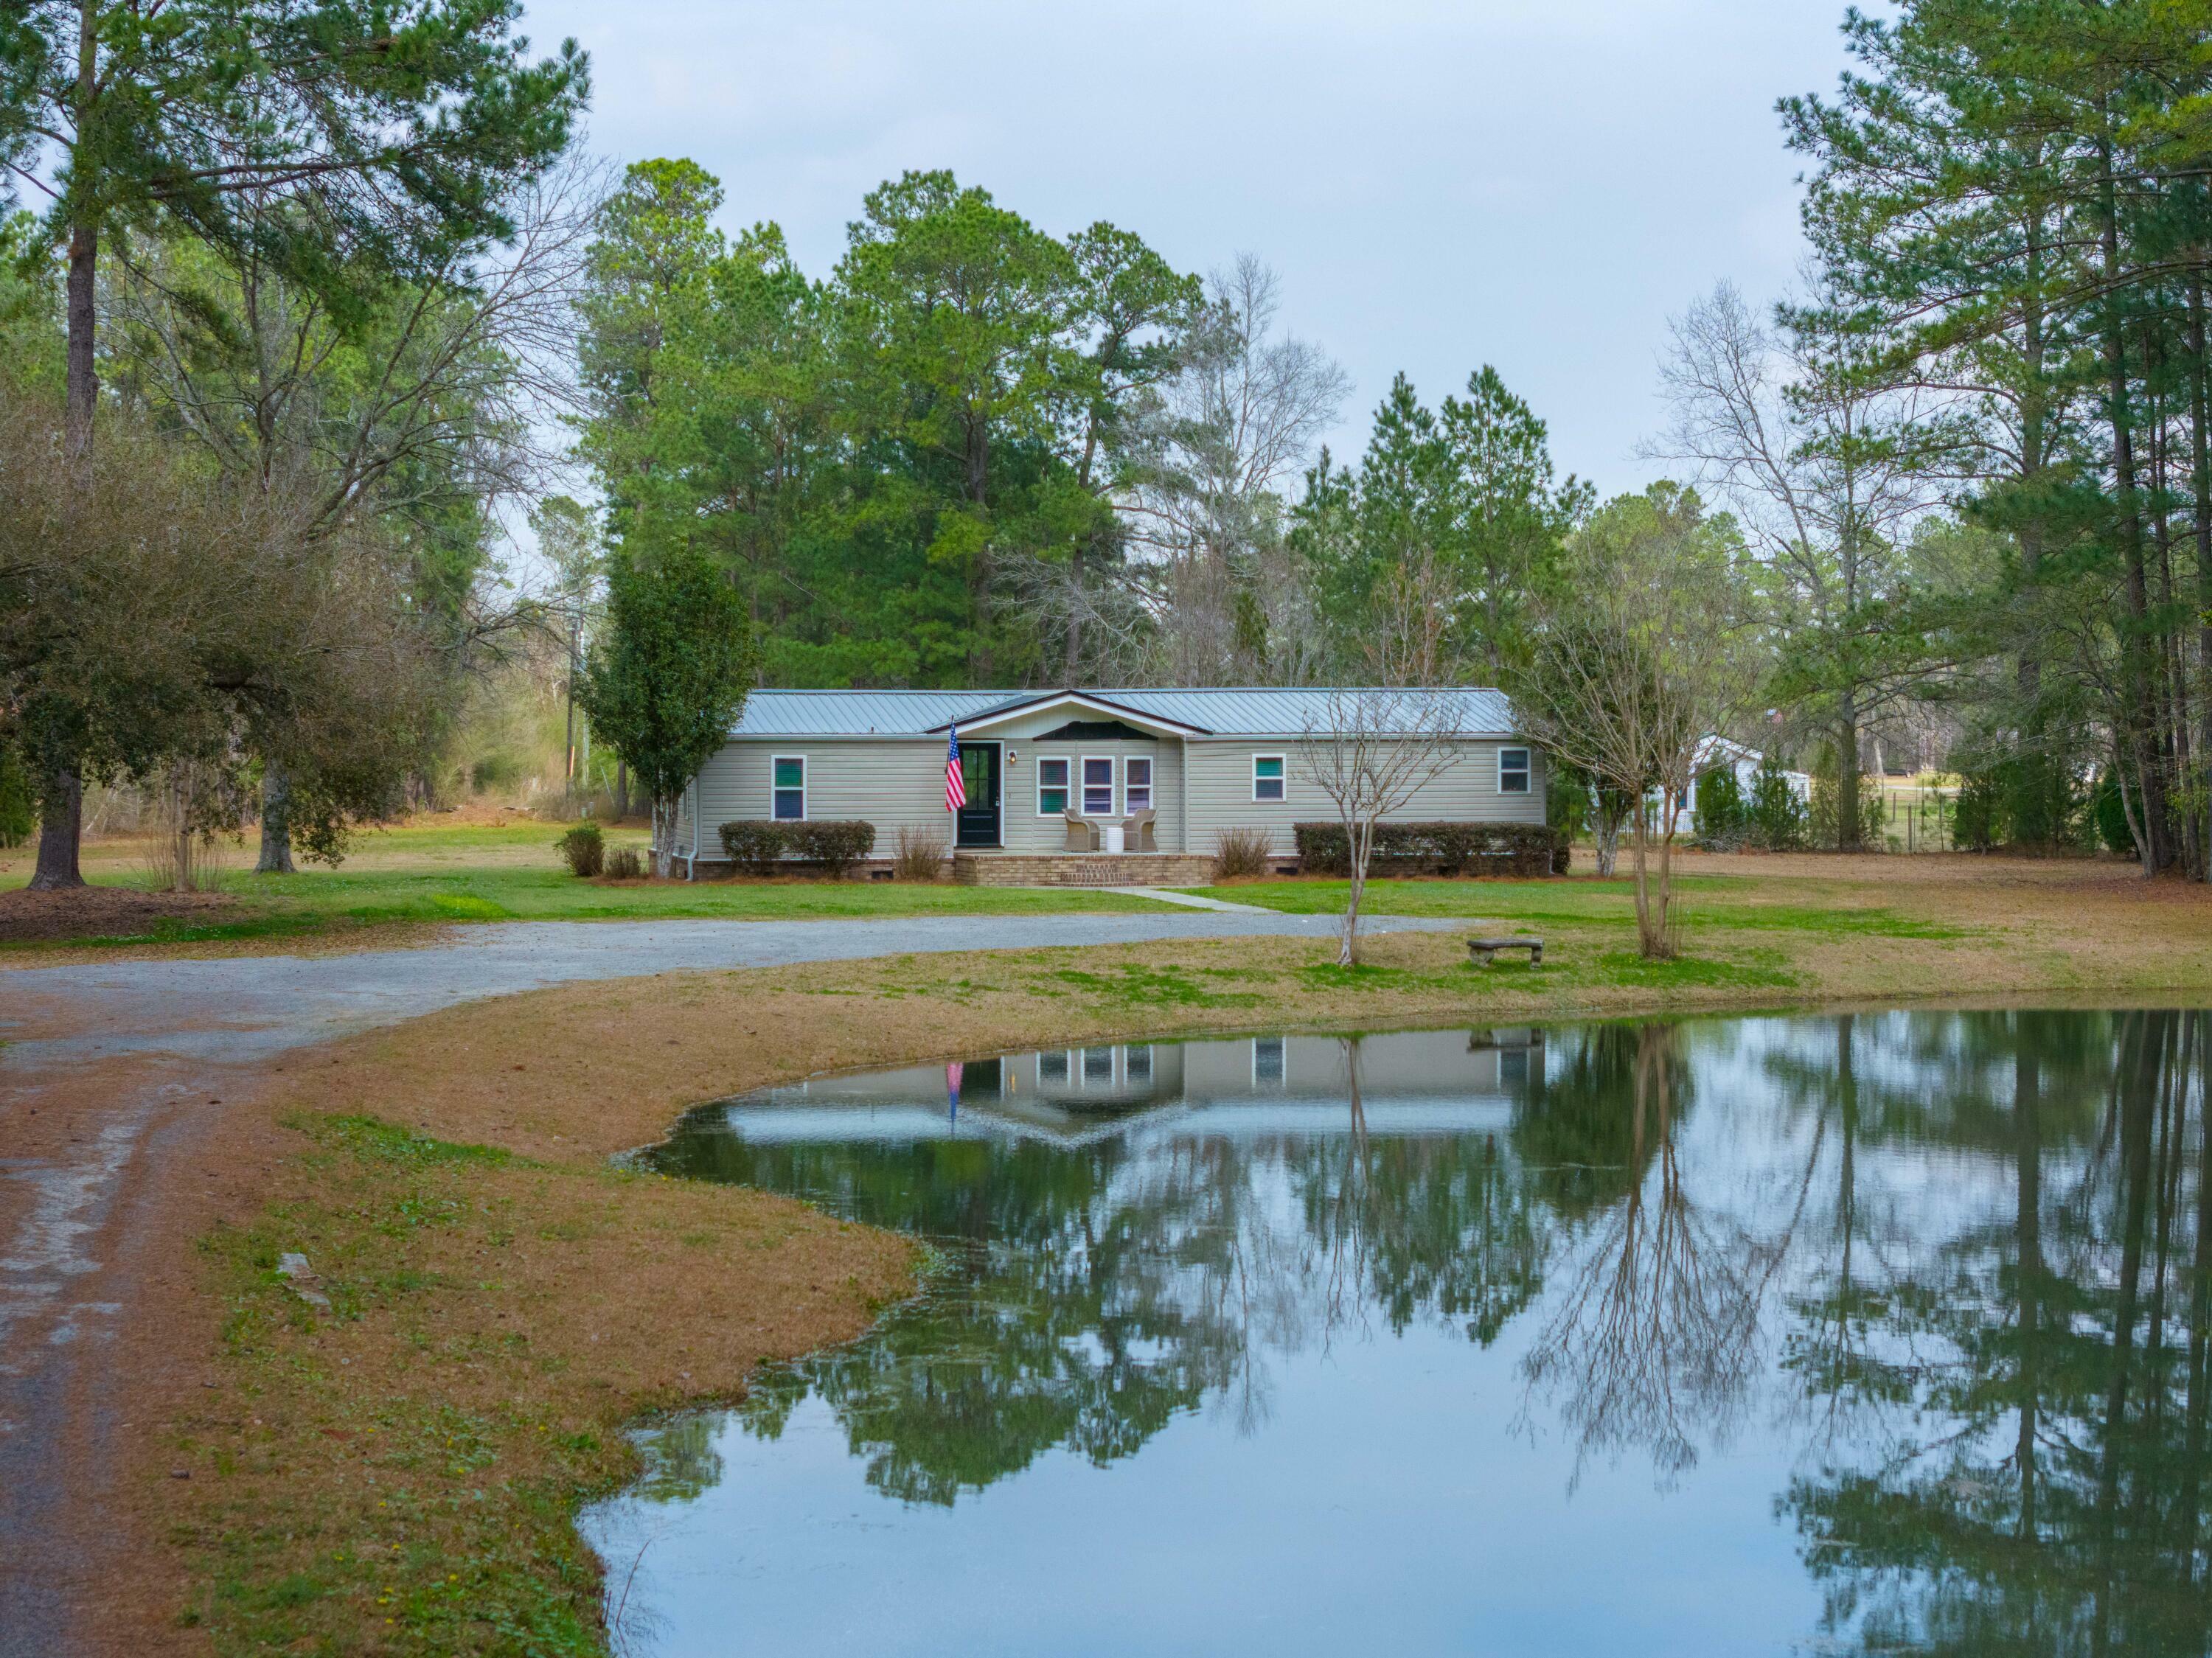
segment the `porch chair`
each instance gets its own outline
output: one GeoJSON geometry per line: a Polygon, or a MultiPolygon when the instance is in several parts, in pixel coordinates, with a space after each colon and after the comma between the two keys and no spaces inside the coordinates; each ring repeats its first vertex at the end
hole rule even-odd
{"type": "Polygon", "coordinates": [[[1065,850],[1072,853],[1091,852],[1099,850],[1100,840],[1097,826],[1070,808],[1065,811],[1066,831],[1065,850]]]}
{"type": "Polygon", "coordinates": [[[1124,849],[1133,852],[1155,853],[1158,850],[1156,835],[1156,810],[1146,809],[1130,814],[1124,823],[1124,849]]]}

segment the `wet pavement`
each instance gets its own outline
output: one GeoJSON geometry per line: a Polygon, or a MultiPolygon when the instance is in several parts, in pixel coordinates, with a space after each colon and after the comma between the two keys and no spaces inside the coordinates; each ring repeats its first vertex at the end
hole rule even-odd
{"type": "MultiPolygon", "coordinates": [[[[1334,932],[1334,916],[1183,913],[933,917],[878,921],[510,923],[471,926],[434,945],[390,951],[132,961],[0,971],[0,1658],[53,1658],[80,1651],[65,1622],[72,1594],[85,1588],[80,1543],[59,1527],[65,1497],[104,1485],[106,1450],[128,1398],[99,1359],[140,1292],[132,1224],[150,1209],[143,1192],[167,1151],[188,1146],[221,1111],[219,1087],[226,1069],[469,1001],[572,981],[914,954],[1254,936],[1322,938],[1334,932]],[[100,1066],[122,1067],[113,1102],[92,1131],[35,1156],[27,1120],[43,1092],[100,1066]]],[[[1465,928],[1467,922],[1376,918],[1364,924],[1373,932],[1465,928]]]]}

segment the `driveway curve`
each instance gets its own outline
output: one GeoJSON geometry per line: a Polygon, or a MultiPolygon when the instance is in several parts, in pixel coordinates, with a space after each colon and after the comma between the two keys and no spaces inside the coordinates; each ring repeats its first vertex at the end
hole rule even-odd
{"type": "MultiPolygon", "coordinates": [[[[148,1227],[162,1170],[179,1168],[221,1113],[223,1078],[293,1049],[420,1017],[460,1003],[580,981],[904,955],[1231,937],[1328,937],[1335,917],[1179,911],[1176,913],[933,917],[882,920],[507,923],[469,926],[428,947],[322,955],[148,960],[0,970],[0,1658],[46,1658],[88,1652],[77,1614],[128,1566],[96,1549],[131,1391],[102,1355],[152,1293],[148,1227]]],[[[1467,923],[1379,917],[1364,925],[1376,932],[1464,927],[1467,923]]]]}

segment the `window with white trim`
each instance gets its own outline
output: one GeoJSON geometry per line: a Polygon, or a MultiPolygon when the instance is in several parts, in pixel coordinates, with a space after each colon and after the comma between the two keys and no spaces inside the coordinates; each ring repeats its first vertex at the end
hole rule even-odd
{"type": "Polygon", "coordinates": [[[1087,817],[1109,817],[1115,815],[1115,762],[1111,757],[1085,757],[1082,761],[1082,815],[1087,817]]]}
{"type": "Polygon", "coordinates": [[[1498,789],[1500,793],[1527,794],[1531,789],[1531,751],[1526,748],[1501,748],[1498,752],[1498,789]]]}
{"type": "Polygon", "coordinates": [[[1281,802],[1286,799],[1286,771],[1285,756],[1279,755],[1255,755],[1252,757],[1252,799],[1255,801],[1281,802]]]}
{"type": "Polygon", "coordinates": [[[1150,756],[1130,756],[1123,762],[1124,812],[1131,815],[1152,809],[1152,760],[1150,756]]]}
{"type": "Polygon", "coordinates": [[[1085,1088],[1097,1087],[1109,1087],[1113,1084],[1115,1067],[1115,1050],[1110,1047],[1085,1048],[1082,1056],[1082,1084],[1085,1088]]]}
{"type": "Polygon", "coordinates": [[[802,756],[778,756],[772,758],[772,799],[771,817],[777,821],[804,821],[806,817],[806,757],[802,756]]]}
{"type": "Polygon", "coordinates": [[[1126,1082],[1133,1085],[1149,1085],[1152,1080],[1153,1068],[1153,1049],[1151,1044],[1132,1044],[1125,1049],[1124,1071],[1126,1082]]]}
{"type": "Polygon", "coordinates": [[[1041,757],[1037,762],[1037,815],[1041,817],[1059,817],[1064,814],[1069,804],[1069,760],[1065,757],[1041,757]]]}
{"type": "Polygon", "coordinates": [[[1037,1056],[1037,1078],[1040,1084],[1066,1084],[1070,1080],[1070,1052],[1064,1051],[1040,1052],[1037,1056]]]}

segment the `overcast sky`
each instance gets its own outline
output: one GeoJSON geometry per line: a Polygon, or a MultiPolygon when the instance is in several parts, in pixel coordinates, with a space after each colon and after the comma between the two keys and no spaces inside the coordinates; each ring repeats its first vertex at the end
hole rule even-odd
{"type": "Polygon", "coordinates": [[[907,168],[948,167],[1054,234],[1104,218],[1139,234],[1181,269],[1200,272],[1250,250],[1279,270],[1289,327],[1333,352],[1355,381],[1335,446],[1356,452],[1392,373],[1403,368],[1431,404],[1486,361],[1550,423],[1556,460],[1612,494],[1655,474],[1635,446],[1659,423],[1652,369],[1668,315],[1724,276],[1761,301],[1787,285],[1800,255],[1793,178],[1771,106],[1778,94],[1830,88],[1840,67],[1841,0],[528,0],[528,29],[541,48],[574,34],[594,60],[593,145],[619,160],[688,155],[725,181],[727,227],[775,219],[810,273],[826,274],[866,190],[907,168]]]}

